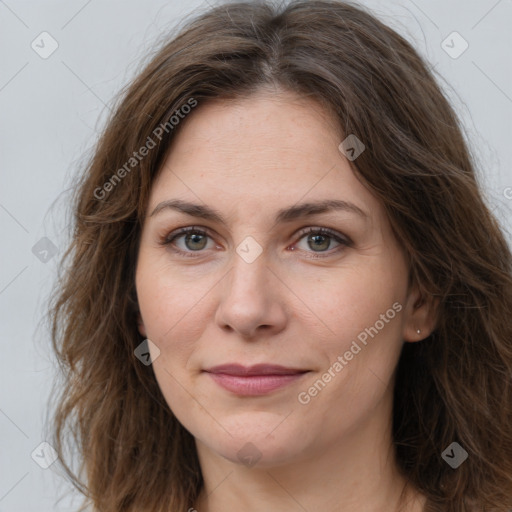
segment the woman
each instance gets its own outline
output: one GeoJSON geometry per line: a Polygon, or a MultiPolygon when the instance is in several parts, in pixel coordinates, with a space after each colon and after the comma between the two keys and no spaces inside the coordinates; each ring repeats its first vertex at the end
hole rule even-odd
{"type": "Polygon", "coordinates": [[[301,1],[279,8],[263,3],[239,3],[214,8],[194,20],[164,46],[130,86],[113,115],[76,192],[74,238],[65,256],[68,264],[51,305],[53,343],[68,382],[55,408],[54,444],[67,471],[95,511],[117,511],[321,510],[330,511],[506,511],[512,509],[512,291],[512,256],[498,225],[483,200],[459,122],[425,63],[404,39],[360,7],[344,2],[301,1]],[[74,433],[83,462],[83,475],[76,475],[63,460],[66,428],[74,433]]]}

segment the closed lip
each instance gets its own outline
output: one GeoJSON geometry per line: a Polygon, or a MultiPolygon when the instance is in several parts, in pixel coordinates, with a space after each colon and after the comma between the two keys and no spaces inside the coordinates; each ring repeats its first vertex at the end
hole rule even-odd
{"type": "Polygon", "coordinates": [[[212,367],[203,371],[214,374],[221,374],[237,376],[251,376],[274,375],[292,375],[305,373],[309,371],[309,370],[288,367],[270,364],[259,364],[247,367],[240,364],[232,363],[212,367]]]}

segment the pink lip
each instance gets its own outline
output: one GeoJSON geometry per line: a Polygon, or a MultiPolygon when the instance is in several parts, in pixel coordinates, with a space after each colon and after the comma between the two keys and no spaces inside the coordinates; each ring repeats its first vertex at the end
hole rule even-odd
{"type": "Polygon", "coordinates": [[[216,383],[227,390],[239,395],[253,396],[265,394],[282,387],[302,377],[308,370],[289,368],[277,365],[260,364],[249,367],[245,367],[237,364],[226,364],[211,368],[206,371],[216,383]]]}

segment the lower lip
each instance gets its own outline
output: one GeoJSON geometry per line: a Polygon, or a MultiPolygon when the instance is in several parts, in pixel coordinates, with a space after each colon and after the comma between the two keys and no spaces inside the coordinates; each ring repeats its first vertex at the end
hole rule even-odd
{"type": "Polygon", "coordinates": [[[303,373],[282,375],[267,375],[237,376],[233,375],[208,373],[215,382],[225,389],[239,395],[253,396],[262,395],[283,387],[299,379],[308,372],[303,373]]]}

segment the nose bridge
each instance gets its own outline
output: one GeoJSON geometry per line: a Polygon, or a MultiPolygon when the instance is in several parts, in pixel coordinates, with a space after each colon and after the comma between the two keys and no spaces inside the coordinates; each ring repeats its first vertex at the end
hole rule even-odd
{"type": "Polygon", "coordinates": [[[256,299],[263,299],[268,288],[264,285],[268,282],[268,273],[270,272],[266,256],[262,251],[256,256],[252,247],[244,253],[241,249],[247,249],[247,244],[244,242],[237,247],[236,254],[233,255],[232,268],[227,280],[228,282],[229,294],[240,295],[239,299],[244,299],[245,294],[250,294],[256,299]]]}

